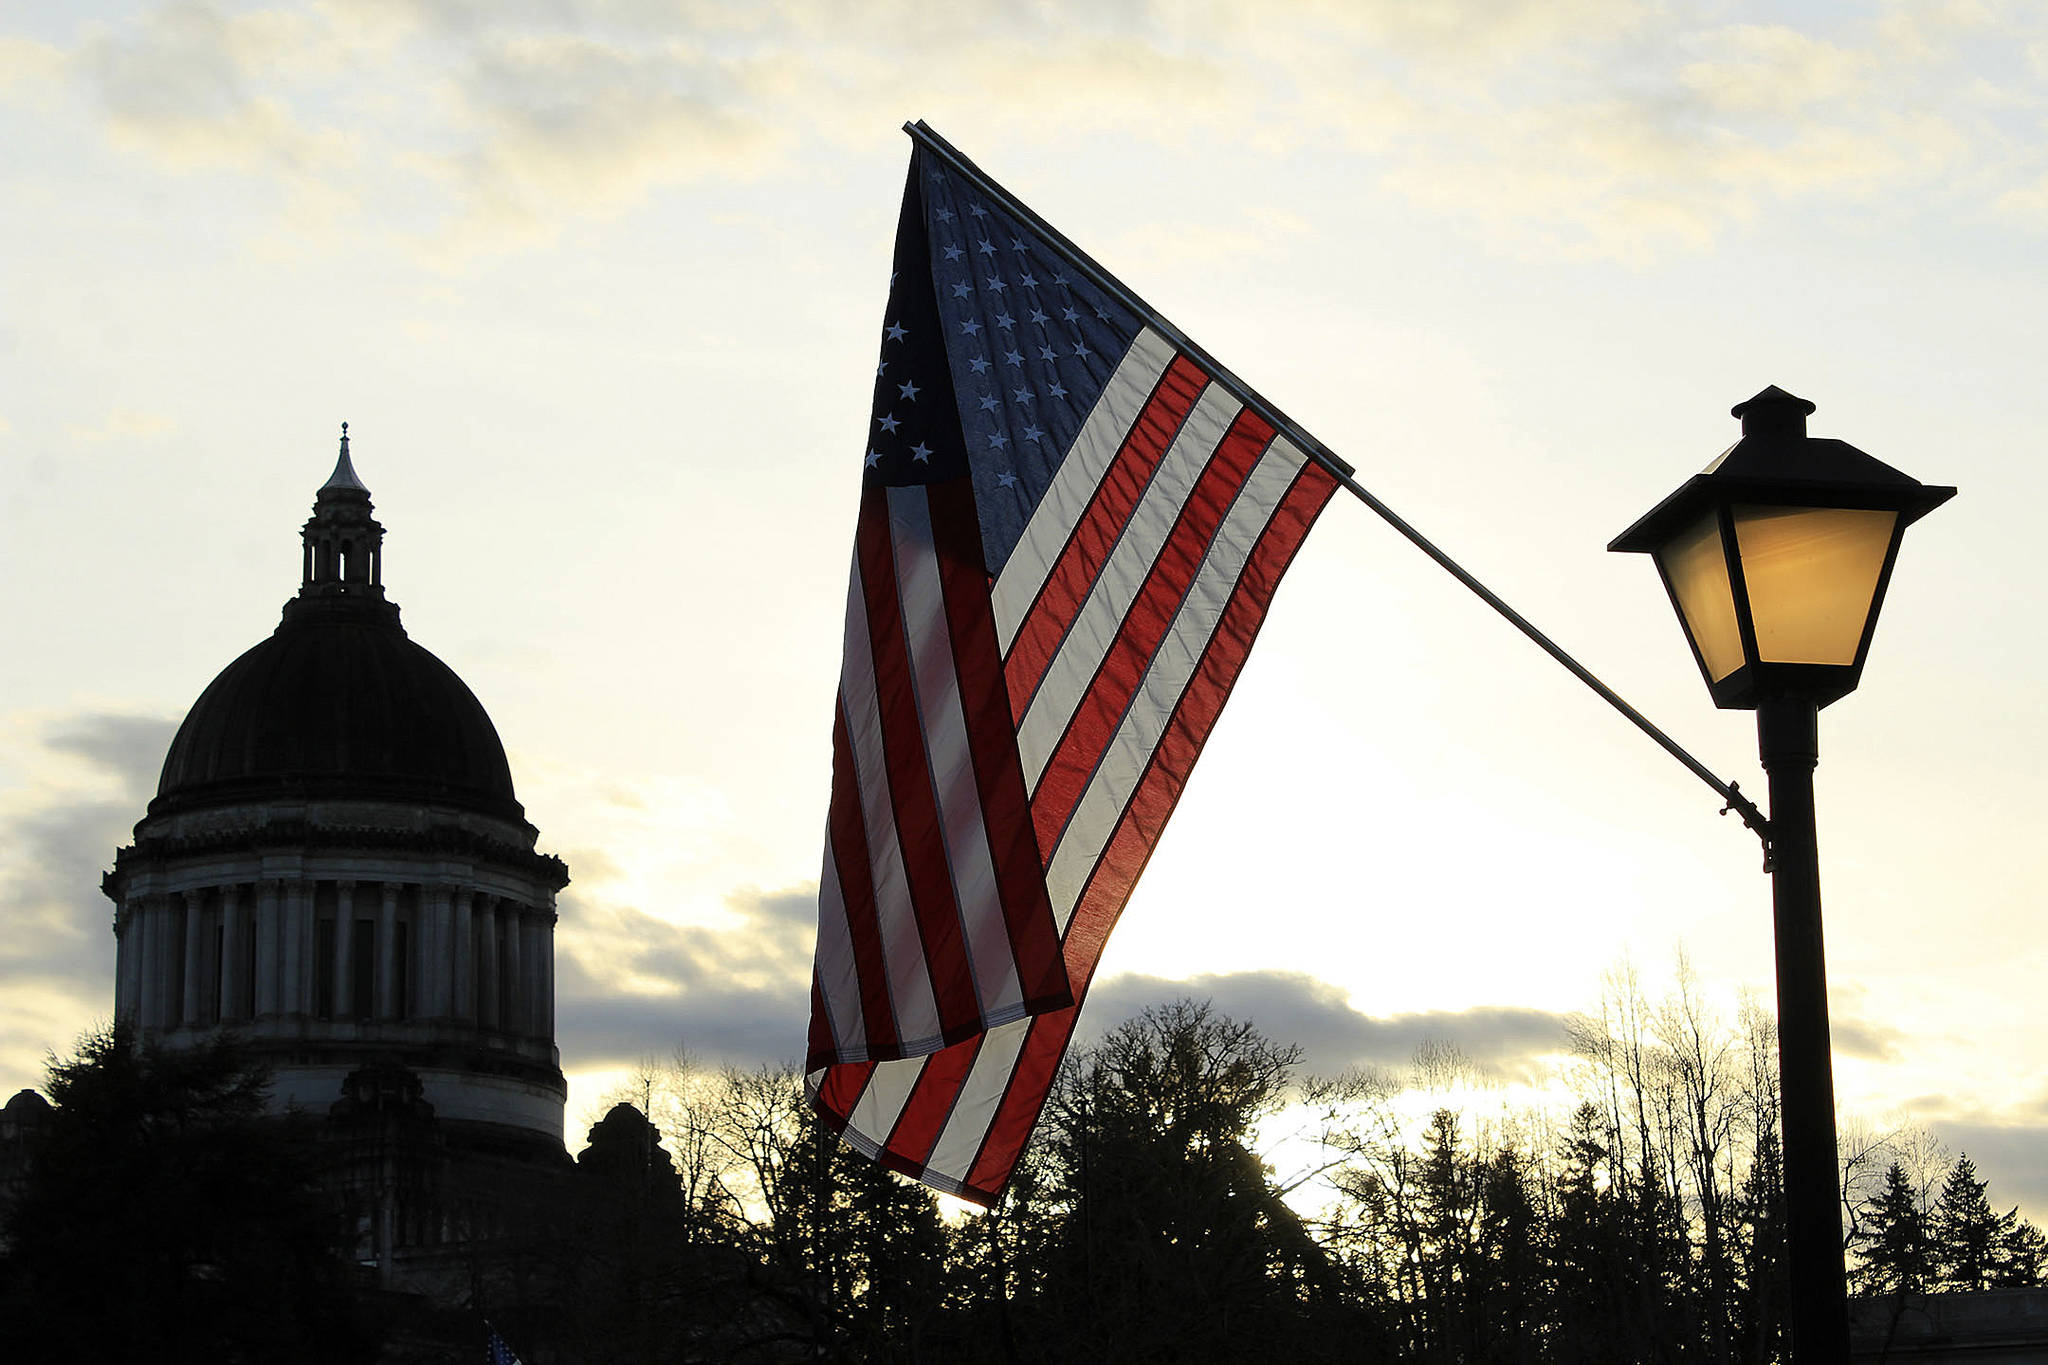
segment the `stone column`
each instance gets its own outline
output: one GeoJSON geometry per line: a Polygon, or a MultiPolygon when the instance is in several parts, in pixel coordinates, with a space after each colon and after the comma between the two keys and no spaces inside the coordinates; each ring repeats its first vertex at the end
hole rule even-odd
{"type": "Polygon", "coordinates": [[[279,965],[280,959],[280,929],[284,911],[281,879],[264,878],[259,881],[255,931],[254,1018],[275,1015],[281,1008],[279,965]]]}
{"type": "Polygon", "coordinates": [[[175,904],[168,893],[156,893],[149,898],[148,915],[149,970],[146,991],[146,1023],[157,1030],[174,1025],[178,1002],[172,997],[176,977],[171,956],[181,947],[176,941],[175,904]]]}
{"type": "Polygon", "coordinates": [[[528,1020],[526,1007],[527,985],[524,969],[524,909],[515,902],[501,902],[500,917],[506,960],[502,974],[503,987],[500,1008],[500,1027],[508,1032],[521,1033],[526,1031],[528,1020]]]}
{"type": "Polygon", "coordinates": [[[156,943],[157,931],[154,895],[137,897],[134,903],[135,918],[131,931],[136,936],[137,952],[135,1007],[134,1012],[138,1025],[143,1028],[155,1027],[156,997],[156,943]]]}
{"type": "Polygon", "coordinates": [[[332,990],[334,1003],[333,1016],[336,1020],[353,1018],[354,994],[353,990],[354,914],[355,883],[350,880],[336,882],[335,937],[332,990]]]}
{"type": "MultiPolygon", "coordinates": [[[[396,953],[397,910],[400,887],[398,883],[383,882],[377,941],[377,959],[374,1012],[377,1019],[390,1019],[396,1016],[405,997],[405,983],[397,978],[399,968],[396,953]]],[[[415,942],[413,949],[416,957],[419,945],[415,942]]]]}
{"type": "Polygon", "coordinates": [[[453,971],[453,1016],[474,1022],[478,1019],[477,995],[474,966],[477,959],[475,934],[474,893],[466,888],[458,887],[453,890],[452,921],[453,937],[448,954],[453,971]]]}
{"type": "Polygon", "coordinates": [[[283,889],[281,960],[279,964],[280,993],[279,1008],[285,1014],[307,1013],[313,1003],[308,997],[315,953],[314,898],[310,884],[298,879],[286,879],[283,889]]]}
{"type": "Polygon", "coordinates": [[[502,1003],[500,998],[499,949],[498,935],[499,907],[496,897],[483,896],[478,907],[477,932],[483,949],[479,972],[477,1018],[480,1027],[503,1028],[502,1003]]]}
{"type": "Polygon", "coordinates": [[[222,950],[220,999],[222,1020],[243,1020],[249,1017],[248,982],[243,974],[248,957],[247,940],[247,912],[239,884],[229,884],[221,889],[222,950]]]}
{"type": "Polygon", "coordinates": [[[420,903],[422,930],[417,951],[417,974],[421,985],[420,1014],[430,1018],[446,1018],[455,1012],[453,952],[456,939],[453,923],[453,893],[446,887],[428,885],[421,888],[420,903]]]}
{"type": "Polygon", "coordinates": [[[115,926],[117,941],[117,990],[116,1011],[117,1017],[135,1018],[138,1005],[142,940],[136,902],[133,898],[123,901],[116,911],[115,926]]]}
{"type": "Polygon", "coordinates": [[[550,908],[541,919],[539,937],[541,946],[540,963],[542,1025],[540,1033],[552,1042],[555,1034],[555,947],[554,940],[557,915],[550,908]]]}
{"type": "Polygon", "coordinates": [[[195,1027],[205,1022],[204,993],[206,955],[203,946],[205,921],[203,892],[189,891],[176,894],[174,898],[181,906],[183,966],[179,1024],[195,1027]]]}

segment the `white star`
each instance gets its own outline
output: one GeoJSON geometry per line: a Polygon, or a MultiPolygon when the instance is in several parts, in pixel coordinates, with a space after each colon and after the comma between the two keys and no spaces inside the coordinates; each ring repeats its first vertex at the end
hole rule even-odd
{"type": "Polygon", "coordinates": [[[944,248],[945,259],[949,262],[955,261],[965,254],[963,250],[956,245],[949,245],[944,248]]]}
{"type": "Polygon", "coordinates": [[[877,421],[885,432],[893,434],[901,424],[899,419],[895,419],[892,414],[886,414],[877,421]]]}
{"type": "Polygon", "coordinates": [[[999,278],[991,277],[987,279],[986,284],[989,289],[999,294],[1005,290],[1008,286],[999,278]]]}
{"type": "Polygon", "coordinates": [[[996,476],[998,482],[1002,487],[1007,488],[1014,486],[1017,482],[1016,476],[1008,471],[1001,471],[996,476]]]}
{"type": "Polygon", "coordinates": [[[910,450],[915,461],[928,463],[932,452],[920,442],[910,450]]]}
{"type": "Polygon", "coordinates": [[[1066,398],[1068,391],[1055,379],[1048,391],[1050,396],[1056,399],[1066,398]]]}
{"type": "Polygon", "coordinates": [[[970,211],[976,218],[986,217],[986,210],[978,204],[970,204],[970,211]]]}
{"type": "Polygon", "coordinates": [[[996,319],[997,325],[1001,328],[1008,329],[1014,327],[1014,320],[1008,313],[1000,313],[996,319]]]}
{"type": "Polygon", "coordinates": [[[1094,354],[1087,349],[1084,342],[1076,342],[1074,348],[1074,355],[1077,357],[1085,357],[1094,354]]]}
{"type": "Polygon", "coordinates": [[[1048,345],[1040,348],[1041,357],[1048,362],[1056,361],[1057,357],[1055,350],[1052,346],[1048,345]]]}
{"type": "Polygon", "coordinates": [[[1063,309],[1063,320],[1067,322],[1073,322],[1078,321],[1080,316],[1077,310],[1071,307],[1067,307],[1063,309]]]}
{"type": "Polygon", "coordinates": [[[961,323],[961,330],[964,335],[976,335],[981,328],[981,324],[977,320],[969,319],[961,323]]]}
{"type": "Polygon", "coordinates": [[[992,243],[986,240],[983,240],[978,243],[977,250],[983,254],[988,255],[994,254],[996,250],[992,243]]]}
{"type": "Polygon", "coordinates": [[[1021,366],[1023,359],[1022,355],[1014,349],[1006,353],[1005,358],[1006,362],[1014,366],[1021,366]]]}
{"type": "Polygon", "coordinates": [[[1049,321],[1049,316],[1035,306],[1029,320],[1035,324],[1043,324],[1049,321]]]}
{"type": "Polygon", "coordinates": [[[1057,286],[1065,286],[1069,284],[1069,280],[1061,273],[1056,272],[1053,277],[1053,283],[1057,286]]]}
{"type": "Polygon", "coordinates": [[[999,432],[990,434],[989,441],[990,448],[998,450],[1002,449],[1007,443],[1007,438],[1002,433],[999,432]]]}
{"type": "Polygon", "coordinates": [[[995,411],[999,406],[999,401],[994,395],[985,395],[979,400],[981,411],[995,411]]]}
{"type": "Polygon", "coordinates": [[[1018,389],[1013,392],[1013,401],[1021,404],[1033,400],[1034,396],[1028,389],[1018,389]]]}
{"type": "Polygon", "coordinates": [[[1028,249],[1026,244],[1021,240],[1012,238],[1012,249],[1016,252],[1026,252],[1028,249]]]}
{"type": "Polygon", "coordinates": [[[954,298],[966,298],[972,295],[972,285],[965,283],[957,283],[952,286],[954,298]]]}
{"type": "Polygon", "coordinates": [[[890,341],[898,341],[907,336],[907,329],[896,323],[892,323],[887,327],[886,338],[890,341]]]}
{"type": "Polygon", "coordinates": [[[978,375],[987,372],[991,362],[987,358],[977,356],[969,359],[969,364],[973,372],[978,375]]]}
{"type": "Polygon", "coordinates": [[[913,381],[907,381],[899,386],[899,393],[902,398],[914,402],[920,389],[913,381]]]}
{"type": "Polygon", "coordinates": [[[866,452],[864,463],[864,468],[873,468],[878,465],[880,457],[877,452],[871,448],[866,452]]]}
{"type": "Polygon", "coordinates": [[[944,207],[940,207],[936,211],[935,215],[939,222],[951,222],[955,216],[950,210],[944,207]]]}
{"type": "Polygon", "coordinates": [[[876,375],[879,379],[886,370],[886,360],[878,364],[876,375]]]}
{"type": "Polygon", "coordinates": [[[1035,442],[1039,441],[1043,434],[1042,430],[1034,426],[1027,426],[1022,434],[1024,439],[1035,442]]]}
{"type": "Polygon", "coordinates": [[[1038,287],[1038,282],[1028,271],[1022,275],[1020,282],[1023,286],[1029,288],[1034,288],[1038,287]]]}
{"type": "Polygon", "coordinates": [[[1105,321],[1109,321],[1109,313],[1099,305],[1093,308],[1099,320],[1105,321]]]}

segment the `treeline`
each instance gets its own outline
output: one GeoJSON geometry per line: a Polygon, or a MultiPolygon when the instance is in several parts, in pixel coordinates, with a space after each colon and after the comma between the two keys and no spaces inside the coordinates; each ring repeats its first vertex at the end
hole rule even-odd
{"type": "MultiPolygon", "coordinates": [[[[488,1317],[529,1365],[733,1361],[934,1362],[1169,1361],[1762,1362],[1784,1359],[1785,1261],[1772,1020],[1753,1006],[1728,1020],[1706,1008],[1683,973],[1669,998],[1651,1003],[1626,974],[1571,1034],[1567,1104],[1508,1106],[1448,1049],[1426,1049],[1412,1075],[1303,1076],[1300,1049],[1186,999],[1154,1008],[1068,1059],[1021,1172],[993,1210],[966,1213],[850,1151],[814,1123],[793,1071],[646,1066],[531,1215],[475,1249],[446,1334],[364,1288],[347,1263],[352,1231],[326,1207],[302,1137],[260,1116],[260,1083],[229,1046],[165,1054],[112,1031],[53,1068],[46,1144],[0,1216],[0,1334],[40,1359],[411,1360],[393,1342],[470,1339],[488,1317]]],[[[1893,1295],[2040,1283],[2041,1231],[1993,1204],[1967,1155],[1953,1158],[1921,1130],[1845,1142],[1841,1202],[1854,1293],[1893,1295]]]]}
{"type": "MultiPolygon", "coordinates": [[[[1253,1360],[1276,1354],[1307,1360],[1461,1362],[1765,1362],[1784,1358],[1785,1260],[1773,1020],[1752,1006],[1730,1021],[1706,1007],[1683,973],[1669,998],[1652,1004],[1626,974],[1573,1033],[1568,1078],[1579,1100],[1562,1122],[1508,1109],[1457,1083],[1468,1068],[1442,1048],[1419,1057],[1416,1076],[1302,1077],[1300,1051],[1192,1000],[1153,1008],[1069,1060],[1021,1174],[994,1210],[946,1219],[936,1198],[837,1145],[811,1125],[794,1074],[647,1067],[628,1097],[659,1120],[689,1238],[733,1248],[762,1272],[747,1282],[811,1348],[835,1359],[868,1361],[1253,1360]],[[1464,1092],[1466,1102],[1416,1114],[1414,1097],[1464,1092]]],[[[2040,1284],[2043,1234],[2012,1211],[1997,1213],[1968,1156],[1951,1159],[1924,1131],[1910,1129],[1845,1144],[1842,1195],[1852,1293],[1878,1295],[2040,1284]]],[[[673,1359],[743,1358],[755,1346],[701,1323],[673,1359]]],[[[680,1280],[670,1301],[685,1315],[703,1295],[680,1280]]]]}

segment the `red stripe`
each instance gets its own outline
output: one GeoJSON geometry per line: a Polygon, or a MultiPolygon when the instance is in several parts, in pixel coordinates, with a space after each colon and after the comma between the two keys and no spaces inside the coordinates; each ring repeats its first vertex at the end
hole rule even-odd
{"type": "Polygon", "coordinates": [[[1060,835],[1122,721],[1160,643],[1166,637],[1225,517],[1275,431],[1251,409],[1241,410],[1197,480],[1122,622],[1095,675],[1040,777],[1031,802],[1038,847],[1055,850],[1060,835]]]}
{"type": "Polygon", "coordinates": [[[855,544],[867,609],[887,774],[863,774],[867,782],[887,779],[911,897],[939,1015],[941,1033],[950,1041],[980,1027],[980,1009],[961,936],[959,919],[913,681],[914,667],[897,585],[885,488],[871,484],[864,489],[855,544]]]}
{"type": "Polygon", "coordinates": [[[869,1061],[830,1066],[820,1084],[815,1101],[827,1126],[835,1132],[843,1130],[877,1063],[869,1061]]]}
{"type": "Polygon", "coordinates": [[[1020,722],[1046,670],[1156,470],[1208,380],[1206,375],[1186,356],[1177,356],[1168,366],[1103,477],[1011,643],[1006,669],[1013,722],[1020,722]]]}
{"type": "Polygon", "coordinates": [[[928,492],[960,698],[998,892],[1025,1005],[1034,1013],[1072,1001],[1059,951],[1059,933],[1046,890],[1040,852],[1028,814],[1029,808],[1005,686],[971,484],[963,479],[930,486],[928,492]]]}
{"type": "Polygon", "coordinates": [[[807,1072],[815,1070],[831,1061],[838,1053],[830,1030],[817,971],[814,967],[810,1006],[811,1012],[805,1068],[807,1072]]]}
{"type": "MultiPolygon", "coordinates": [[[[833,787],[828,813],[828,854],[833,858],[853,948],[862,1010],[865,1041],[870,1055],[887,1055],[898,1046],[873,886],[870,856],[842,695],[835,708],[833,738],[833,787]]],[[[806,1070],[839,1058],[835,1047],[819,1053],[814,1039],[806,1070]]]]}
{"type": "MultiPolygon", "coordinates": [[[[1319,465],[1307,464],[1282,500],[1240,578],[1217,629],[1076,909],[1063,949],[1077,1000],[1084,997],[1101,952],[1232,688],[1265,617],[1276,586],[1337,484],[1319,465]]],[[[1079,1005],[1035,1018],[977,1158],[970,1170],[963,1197],[991,1204],[1010,1176],[1049,1093],[1052,1077],[1068,1044],[1079,1005]]]]}
{"type": "Polygon", "coordinates": [[[955,1106],[963,1086],[987,1035],[983,1033],[930,1055],[885,1144],[887,1152],[909,1164],[908,1174],[920,1173],[955,1106]]]}

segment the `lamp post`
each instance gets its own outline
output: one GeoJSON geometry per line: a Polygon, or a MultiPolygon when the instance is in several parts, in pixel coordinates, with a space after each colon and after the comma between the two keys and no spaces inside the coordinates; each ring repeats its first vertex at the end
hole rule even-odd
{"type": "Polygon", "coordinates": [[[1817,759],[1817,712],[1856,688],[1905,527],[1955,494],[1955,488],[1923,485],[1843,441],[1806,436],[1806,419],[1816,405],[1771,386],[1731,411],[1742,423],[1742,439],[1609,544],[1609,550],[1652,554],[1716,706],[1757,711],[1760,758],[1769,780],[1768,868],[1773,876],[1782,1138],[1788,1229],[1793,1359],[1801,1365],[1848,1362],[1845,1279],[1837,1182],[1837,1155],[1812,778],[1817,759]]]}

